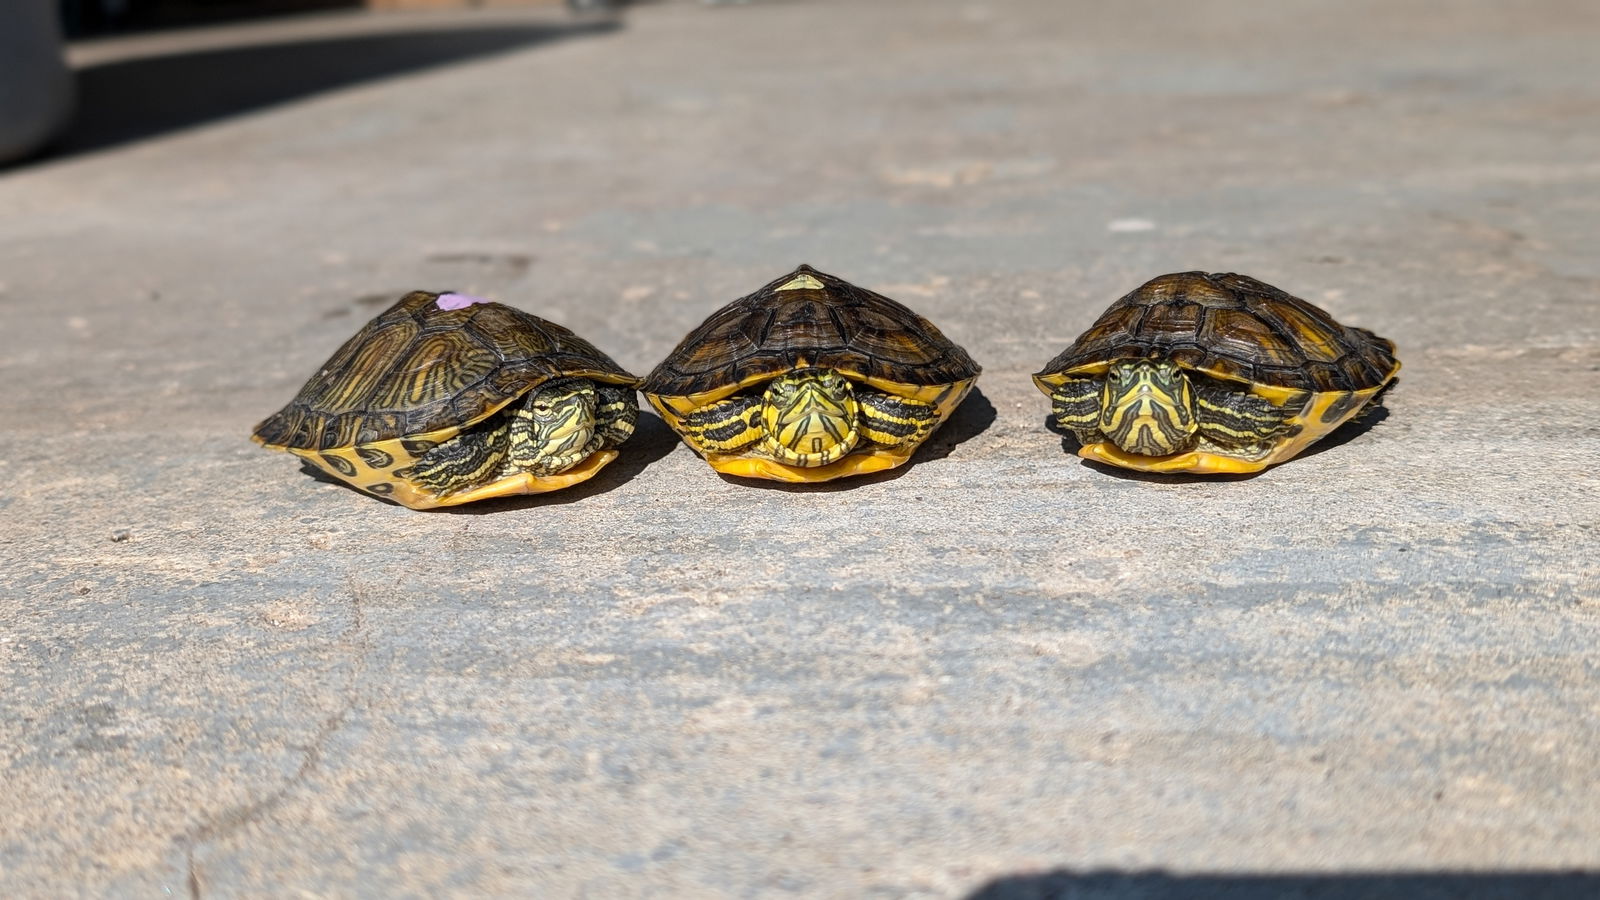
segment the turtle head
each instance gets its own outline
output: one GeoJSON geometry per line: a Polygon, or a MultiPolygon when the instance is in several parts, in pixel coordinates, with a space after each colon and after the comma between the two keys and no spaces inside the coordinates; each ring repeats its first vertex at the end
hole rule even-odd
{"type": "Polygon", "coordinates": [[[1167,456],[1189,448],[1198,427],[1191,384],[1179,366],[1167,361],[1139,360],[1114,363],[1107,371],[1101,390],[1099,430],[1125,452],[1146,456],[1167,456]]]}
{"type": "Polygon", "coordinates": [[[516,466],[537,475],[553,474],[568,468],[590,455],[594,450],[597,393],[594,383],[584,378],[566,378],[548,382],[531,391],[520,407],[514,411],[510,434],[510,458],[516,466]]]}
{"type": "Polygon", "coordinates": [[[760,415],[763,427],[762,449],[778,462],[807,468],[826,465],[846,456],[858,442],[859,407],[851,382],[833,369],[807,368],[787,373],[769,382],[763,395],[760,415]]]}

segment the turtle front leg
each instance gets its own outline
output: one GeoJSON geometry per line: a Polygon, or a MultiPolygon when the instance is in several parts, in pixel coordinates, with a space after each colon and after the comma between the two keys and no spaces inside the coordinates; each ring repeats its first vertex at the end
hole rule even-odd
{"type": "Polygon", "coordinates": [[[936,404],[892,395],[876,391],[857,388],[856,397],[860,407],[862,433],[865,438],[875,443],[891,447],[904,446],[916,446],[926,439],[941,422],[936,404]]]}
{"type": "Polygon", "coordinates": [[[693,447],[703,453],[733,454],[741,452],[760,440],[764,434],[760,417],[762,397],[745,395],[731,398],[704,406],[685,415],[681,422],[683,435],[693,447]]]}
{"type": "Polygon", "coordinates": [[[608,449],[620,446],[634,434],[638,413],[638,406],[634,388],[596,383],[595,433],[601,443],[594,449],[608,449]]]}
{"type": "Polygon", "coordinates": [[[486,484],[498,477],[507,457],[510,425],[502,416],[490,420],[499,424],[493,427],[470,429],[440,443],[417,459],[410,473],[410,478],[439,498],[486,484]]]}
{"type": "Polygon", "coordinates": [[[1105,440],[1098,427],[1101,410],[1101,382],[1096,379],[1084,379],[1068,378],[1054,388],[1050,394],[1056,425],[1071,432],[1083,445],[1105,440]]]}
{"type": "Polygon", "coordinates": [[[1205,441],[1228,450],[1230,454],[1247,456],[1253,453],[1265,453],[1274,440],[1290,429],[1290,420],[1297,415],[1302,403],[1290,402],[1281,407],[1253,394],[1228,390],[1220,386],[1196,383],[1195,399],[1199,433],[1205,441]]]}

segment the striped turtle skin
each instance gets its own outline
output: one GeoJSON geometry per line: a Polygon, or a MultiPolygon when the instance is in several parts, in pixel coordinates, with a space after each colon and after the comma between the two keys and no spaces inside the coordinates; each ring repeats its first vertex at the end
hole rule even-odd
{"type": "Polygon", "coordinates": [[[1155,472],[1248,473],[1288,460],[1362,411],[1400,369],[1393,343],[1363,328],[1345,326],[1314,305],[1246,275],[1194,272],[1158,276],[1114,303],[1089,329],[1033,376],[1038,388],[1053,399],[1056,422],[1079,438],[1082,457],[1122,467],[1155,472]]]}
{"type": "Polygon", "coordinates": [[[452,505],[493,497],[557,490],[588,479],[618,455],[613,447],[630,435],[637,407],[633,390],[639,381],[600,350],[564,327],[512,307],[459,294],[417,291],[407,294],[345,342],[286,406],[257,425],[252,438],[269,449],[291,452],[325,472],[364,491],[418,509],[452,505]],[[504,445],[519,433],[539,433],[572,444],[553,459],[518,469],[479,451],[496,441],[504,445]],[[538,397],[545,424],[538,423],[528,401],[538,397]],[[528,427],[518,431],[519,417],[528,427]]]}
{"type": "Polygon", "coordinates": [[[966,351],[945,337],[930,321],[894,300],[804,265],[718,310],[691,332],[645,380],[640,389],[672,428],[716,470],[731,475],[789,482],[817,482],[888,469],[902,464],[955,411],[981,371],[966,351]]]}

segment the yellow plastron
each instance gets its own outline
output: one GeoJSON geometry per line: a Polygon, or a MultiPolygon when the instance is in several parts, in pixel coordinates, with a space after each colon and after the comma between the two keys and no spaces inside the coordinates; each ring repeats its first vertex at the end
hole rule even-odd
{"type": "MultiPolygon", "coordinates": [[[[903,445],[896,447],[869,446],[852,452],[841,459],[823,466],[809,468],[788,465],[762,457],[745,454],[702,453],[711,468],[724,474],[792,483],[815,483],[891,469],[908,462],[918,445],[903,445]]],[[[905,398],[934,404],[940,424],[947,420],[969,392],[976,379],[969,379],[949,385],[913,386],[870,378],[853,379],[865,386],[905,398]]],[[[681,435],[683,417],[700,406],[722,399],[737,391],[736,387],[683,397],[644,395],[670,426],[681,435]]]]}

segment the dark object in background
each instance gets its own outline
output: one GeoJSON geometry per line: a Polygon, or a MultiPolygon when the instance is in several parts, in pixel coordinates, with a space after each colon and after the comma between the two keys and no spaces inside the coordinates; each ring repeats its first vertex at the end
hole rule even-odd
{"type": "Polygon", "coordinates": [[[344,8],[360,8],[368,5],[362,0],[61,0],[62,21],[67,34],[71,37],[181,25],[211,23],[261,16],[344,8]]]}
{"type": "Polygon", "coordinates": [[[52,13],[51,0],[4,0],[0,5],[0,86],[0,162],[28,156],[51,140],[60,130],[69,116],[73,101],[72,78],[64,59],[60,30],[52,13]]]}
{"type": "MultiPolygon", "coordinates": [[[[388,6],[371,0],[60,0],[61,17],[67,36],[72,37],[182,25],[213,23],[248,18],[334,9],[349,9],[388,6]]],[[[565,0],[568,10],[579,13],[613,13],[630,4],[628,0],[565,0]]],[[[482,5],[480,0],[436,0],[437,8],[472,8],[482,5]]],[[[540,0],[526,0],[529,6],[540,5],[540,0]]],[[[556,0],[543,0],[552,6],[556,0]]],[[[1,4],[16,0],[0,0],[1,4]]]]}
{"type": "Polygon", "coordinates": [[[1600,895],[1600,875],[1583,871],[1563,872],[1530,871],[1231,874],[1170,874],[1164,871],[1064,870],[1040,874],[1017,875],[998,878],[967,896],[964,900],[1291,900],[1514,900],[1587,900],[1600,895]]]}

